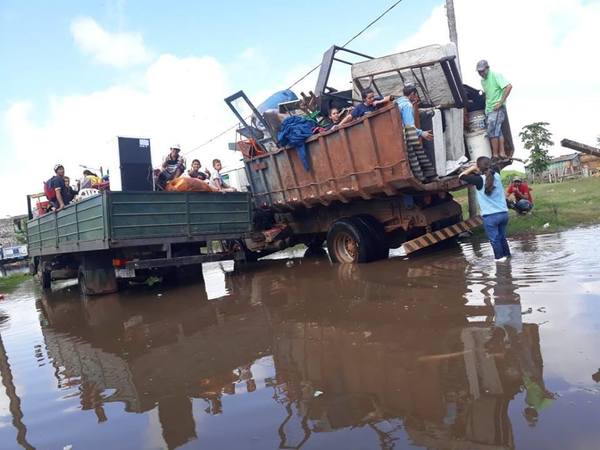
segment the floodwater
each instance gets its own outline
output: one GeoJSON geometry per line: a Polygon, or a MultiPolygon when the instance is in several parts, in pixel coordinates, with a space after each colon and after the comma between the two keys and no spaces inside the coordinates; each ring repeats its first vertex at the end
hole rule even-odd
{"type": "Polygon", "coordinates": [[[235,271],[230,263],[204,266],[205,282],[176,287],[137,287],[116,295],[83,299],[72,282],[55,287],[52,293],[43,293],[29,281],[0,303],[0,366],[3,386],[0,390],[0,447],[52,449],[259,449],[558,449],[591,450],[600,448],[600,260],[597,253],[600,227],[511,240],[514,257],[510,263],[494,264],[488,244],[469,242],[408,259],[401,257],[361,266],[331,265],[326,258],[298,258],[289,254],[235,271]]]}

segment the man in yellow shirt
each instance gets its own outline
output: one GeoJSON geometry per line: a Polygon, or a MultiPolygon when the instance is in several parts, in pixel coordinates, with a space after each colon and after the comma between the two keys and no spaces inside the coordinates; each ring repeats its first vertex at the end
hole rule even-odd
{"type": "Polygon", "coordinates": [[[477,71],[482,78],[481,82],[486,98],[486,105],[485,109],[487,126],[487,134],[491,144],[493,157],[507,158],[504,146],[504,139],[501,128],[506,116],[506,111],[505,102],[513,87],[501,74],[491,71],[487,60],[482,60],[477,63],[477,71]]]}

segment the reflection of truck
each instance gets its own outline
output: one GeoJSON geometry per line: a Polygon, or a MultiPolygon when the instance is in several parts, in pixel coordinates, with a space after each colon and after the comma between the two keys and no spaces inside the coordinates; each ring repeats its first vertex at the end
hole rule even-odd
{"type": "MultiPolygon", "coordinates": [[[[450,192],[463,187],[456,174],[460,158],[465,156],[464,127],[464,109],[478,98],[466,95],[455,60],[455,47],[450,45],[428,47],[377,59],[333,46],[324,56],[314,98],[310,101],[298,102],[296,113],[321,111],[325,113],[333,106],[340,108],[351,106],[357,97],[357,91],[369,87],[380,95],[402,95],[402,87],[409,82],[416,86],[422,102],[417,115],[423,128],[433,129],[435,138],[432,146],[424,144],[425,152],[435,167],[437,176],[433,181],[425,182],[413,173],[404,135],[404,128],[399,110],[392,104],[337,129],[309,137],[305,144],[310,166],[307,170],[297,152],[291,147],[277,147],[277,133],[281,118],[276,114],[259,113],[242,91],[227,98],[227,102],[242,124],[239,133],[247,139],[236,146],[244,153],[244,163],[256,210],[264,223],[276,224],[287,231],[288,243],[303,242],[310,246],[320,246],[326,238],[331,259],[341,262],[366,262],[387,257],[389,249],[403,244],[408,253],[456,235],[478,224],[478,219],[462,222],[461,206],[452,199],[450,192]],[[351,64],[354,89],[338,91],[328,85],[334,61],[351,64]],[[335,56],[340,50],[365,60],[354,64],[335,56]],[[246,111],[252,111],[252,121],[246,119],[246,111]]],[[[288,102],[279,109],[287,111],[295,107],[288,102]]],[[[507,138],[507,152],[512,155],[512,141],[507,138]]],[[[262,247],[250,242],[249,246],[259,251],[262,247]]]]}
{"type": "Polygon", "coordinates": [[[78,277],[82,293],[93,294],[113,292],[118,288],[117,278],[128,280],[145,279],[152,273],[165,277],[175,276],[182,271],[177,267],[185,265],[195,271],[196,276],[201,277],[200,263],[240,257],[239,247],[229,241],[239,239],[251,230],[250,200],[247,193],[145,192],[106,192],[69,205],[62,210],[33,218],[27,223],[28,253],[34,258],[33,268],[40,276],[42,286],[48,289],[53,279],[78,277]],[[212,253],[211,241],[226,241],[219,253],[212,253]]]}

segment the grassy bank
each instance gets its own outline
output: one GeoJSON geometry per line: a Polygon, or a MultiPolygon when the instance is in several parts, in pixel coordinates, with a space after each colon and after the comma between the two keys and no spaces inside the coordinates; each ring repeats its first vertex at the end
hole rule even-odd
{"type": "MultiPolygon", "coordinates": [[[[587,179],[574,180],[561,183],[547,184],[537,184],[531,185],[535,206],[531,215],[519,216],[514,211],[510,211],[511,219],[509,223],[508,233],[512,234],[532,232],[537,233],[550,232],[581,225],[600,224],[600,178],[585,178],[587,179]],[[544,227],[545,223],[550,225],[544,227]]],[[[455,199],[462,205],[464,215],[468,217],[467,194],[466,189],[454,194],[455,199]]]]}
{"type": "Polygon", "coordinates": [[[13,274],[15,275],[10,275],[6,277],[0,277],[0,293],[3,293],[11,291],[18,287],[21,283],[31,278],[31,276],[27,274],[13,274]]]}

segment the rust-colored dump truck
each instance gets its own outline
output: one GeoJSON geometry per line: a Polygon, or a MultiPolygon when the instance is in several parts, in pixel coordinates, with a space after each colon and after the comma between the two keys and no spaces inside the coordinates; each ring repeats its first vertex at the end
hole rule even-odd
{"type": "Polygon", "coordinates": [[[236,148],[243,151],[246,173],[255,208],[255,230],[273,227],[272,237],[259,242],[247,240],[249,250],[273,250],[302,242],[310,247],[320,247],[325,239],[331,259],[340,262],[367,262],[388,257],[389,249],[401,246],[409,253],[457,235],[480,224],[479,218],[463,221],[461,208],[449,192],[465,187],[457,178],[459,164],[467,161],[464,133],[464,110],[467,101],[455,60],[455,48],[451,46],[434,46],[377,59],[335,47],[325,54],[315,96],[280,106],[279,112],[299,107],[307,113],[307,103],[325,114],[332,107],[344,108],[356,102],[356,91],[369,87],[382,96],[401,96],[404,83],[415,83],[421,98],[420,116],[423,129],[433,129],[434,141],[424,149],[436,172],[436,176],[425,181],[412,172],[401,113],[394,102],[337,129],[316,134],[305,141],[308,169],[295,148],[279,146],[276,138],[281,114],[270,114],[255,108],[241,91],[225,100],[242,123],[239,133],[247,139],[238,143],[236,148]],[[338,91],[327,86],[331,65],[339,50],[363,57],[364,61],[352,64],[354,90],[338,91]],[[245,118],[239,103],[245,103],[252,113],[250,122],[245,118]]]}

